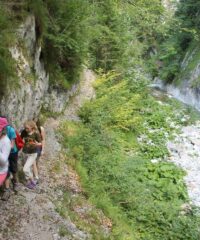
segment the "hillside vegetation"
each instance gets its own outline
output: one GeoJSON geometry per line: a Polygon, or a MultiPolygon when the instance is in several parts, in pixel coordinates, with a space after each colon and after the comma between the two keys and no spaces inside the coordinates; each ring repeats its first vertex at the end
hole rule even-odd
{"type": "Polygon", "coordinates": [[[177,104],[170,106],[169,104],[161,105],[150,96],[144,85],[136,82],[132,79],[125,79],[114,73],[109,73],[99,78],[95,85],[97,96],[96,100],[86,104],[80,111],[80,115],[83,123],[77,123],[67,122],[62,126],[62,131],[64,138],[64,147],[71,149],[68,153],[69,163],[77,170],[81,177],[83,185],[91,202],[103,210],[106,215],[112,219],[113,223],[112,233],[109,239],[143,239],[148,240],[171,239],[199,239],[199,219],[195,214],[195,209],[189,211],[183,210],[182,206],[189,201],[183,180],[184,172],[169,162],[163,161],[168,156],[168,151],[165,145],[167,140],[171,138],[176,126],[180,121],[186,112],[183,110],[179,112],[174,110],[181,107],[177,104]]]}

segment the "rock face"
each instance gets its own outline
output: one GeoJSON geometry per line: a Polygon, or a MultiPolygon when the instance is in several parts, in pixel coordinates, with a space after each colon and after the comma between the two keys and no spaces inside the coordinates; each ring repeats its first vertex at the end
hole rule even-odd
{"type": "Polygon", "coordinates": [[[35,27],[35,20],[34,16],[28,16],[24,23],[17,29],[17,42],[10,49],[11,54],[13,58],[16,62],[16,68],[17,74],[18,82],[19,83],[9,87],[9,93],[5,96],[3,98],[0,104],[0,111],[1,115],[6,115],[12,124],[17,127],[21,127],[26,120],[36,117],[40,112],[43,105],[49,111],[59,113],[63,111],[70,96],[74,94],[77,90],[77,86],[75,84],[70,91],[59,91],[54,89],[50,89],[49,82],[49,78],[48,74],[45,70],[44,65],[41,59],[41,55],[42,51],[41,46],[37,38],[35,27]]]}
{"type": "Polygon", "coordinates": [[[155,85],[153,86],[156,86],[166,91],[172,95],[177,99],[187,104],[192,106],[198,110],[200,110],[200,51],[199,46],[195,48],[191,49],[186,53],[185,57],[182,62],[181,67],[180,75],[177,80],[175,84],[164,84],[164,82],[163,81],[159,79],[155,79],[155,85]]]}
{"type": "Polygon", "coordinates": [[[153,87],[157,87],[167,92],[173,96],[175,98],[184,103],[194,107],[195,109],[200,110],[200,88],[196,87],[195,88],[191,87],[191,83],[190,80],[187,79],[183,80],[183,81],[180,86],[176,86],[172,84],[164,84],[160,79],[156,79],[154,83],[155,84],[152,84],[153,87]]]}
{"type": "Polygon", "coordinates": [[[74,84],[69,91],[64,92],[56,89],[49,89],[48,93],[45,94],[43,106],[45,110],[46,108],[47,110],[56,113],[60,113],[64,111],[62,110],[65,110],[67,104],[70,98],[71,97],[77,93],[78,89],[78,85],[74,84]]]}

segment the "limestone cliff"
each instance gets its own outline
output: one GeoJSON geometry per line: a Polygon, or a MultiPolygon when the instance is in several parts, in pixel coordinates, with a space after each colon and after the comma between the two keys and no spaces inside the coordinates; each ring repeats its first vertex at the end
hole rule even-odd
{"type": "Polygon", "coordinates": [[[40,41],[38,41],[36,33],[35,18],[34,16],[28,16],[24,22],[19,27],[16,31],[16,42],[10,46],[10,51],[13,58],[16,62],[16,66],[17,78],[18,86],[8,86],[10,90],[8,92],[2,99],[0,105],[0,113],[7,116],[12,123],[18,127],[22,126],[23,122],[36,116],[40,113],[42,107],[52,112],[59,113],[63,111],[70,96],[74,94],[77,90],[77,85],[72,86],[71,91],[59,91],[50,87],[49,82],[49,76],[45,69],[44,64],[42,60],[42,50],[40,41]]]}
{"type": "Polygon", "coordinates": [[[200,50],[198,46],[197,46],[193,43],[192,45],[186,53],[184,58],[180,66],[180,72],[175,81],[171,84],[164,84],[164,82],[159,79],[155,79],[155,81],[157,85],[171,94],[176,98],[181,101],[194,107],[198,110],[200,110],[200,50]]]}

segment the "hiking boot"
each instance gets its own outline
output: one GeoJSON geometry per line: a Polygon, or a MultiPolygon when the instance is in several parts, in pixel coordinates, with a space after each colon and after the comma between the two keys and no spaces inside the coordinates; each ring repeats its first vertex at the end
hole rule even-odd
{"type": "Polygon", "coordinates": [[[6,201],[10,198],[11,192],[9,188],[7,189],[5,189],[3,194],[1,198],[1,200],[6,201]]]}
{"type": "Polygon", "coordinates": [[[13,185],[13,190],[14,192],[18,192],[19,190],[19,183],[15,180],[13,179],[11,180],[13,185]]]}
{"type": "Polygon", "coordinates": [[[13,190],[14,192],[18,192],[20,190],[19,183],[13,183],[13,190]]]}
{"type": "Polygon", "coordinates": [[[26,187],[30,189],[34,189],[36,187],[36,183],[33,181],[31,181],[27,183],[26,187]]]}
{"type": "Polygon", "coordinates": [[[37,180],[36,178],[34,182],[37,186],[38,185],[40,181],[39,182],[39,178],[37,180]]]}

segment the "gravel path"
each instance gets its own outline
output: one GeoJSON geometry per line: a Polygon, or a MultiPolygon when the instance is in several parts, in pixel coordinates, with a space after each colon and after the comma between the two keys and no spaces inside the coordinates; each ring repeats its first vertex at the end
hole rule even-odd
{"type": "Polygon", "coordinates": [[[55,211],[57,199],[62,200],[63,196],[62,190],[71,185],[74,191],[78,192],[80,187],[75,173],[71,172],[65,162],[65,157],[61,152],[61,147],[56,135],[57,129],[61,121],[66,119],[71,120],[78,120],[77,111],[84,102],[94,97],[94,91],[92,87],[92,83],[95,78],[94,74],[89,70],[85,70],[80,85],[80,89],[78,94],[72,98],[63,116],[56,119],[48,119],[45,125],[46,135],[46,141],[45,156],[41,159],[40,172],[41,181],[35,190],[27,190],[22,183],[20,186],[20,190],[17,195],[13,192],[8,202],[0,201],[0,214],[1,218],[0,231],[0,239],[9,240],[49,240],[88,239],[89,235],[83,231],[79,230],[69,218],[63,218],[55,211]],[[67,232],[66,236],[60,236],[59,231],[63,227],[67,232]],[[59,174],[55,173],[59,167],[59,174]]]}

